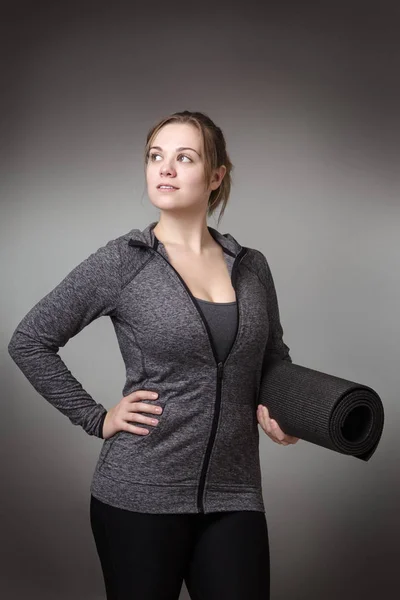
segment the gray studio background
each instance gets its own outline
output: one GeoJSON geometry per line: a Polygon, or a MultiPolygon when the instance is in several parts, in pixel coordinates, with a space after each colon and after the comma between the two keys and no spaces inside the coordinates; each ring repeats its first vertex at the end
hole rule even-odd
{"type": "MultiPolygon", "coordinates": [[[[160,3],[128,9],[122,4],[69,5],[25,2],[3,7],[2,64],[1,280],[2,476],[1,509],[1,595],[6,599],[97,600],[104,598],[102,576],[89,523],[89,485],[102,442],[73,425],[34,390],[7,354],[7,344],[18,321],[78,263],[110,239],[159,218],[144,189],[143,150],[147,131],[158,118],[179,110],[203,110],[223,129],[234,168],[231,199],[219,229],[266,253],[274,276],[285,337],[294,362],[371,386],[383,399],[386,417],[383,437],[374,457],[367,463],[303,442],[285,448],[274,443],[260,430],[263,484],[271,546],[271,600],[350,600],[383,598],[397,589],[400,533],[399,424],[400,177],[399,172],[399,8],[393,3],[284,3],[264,5],[160,3]]],[[[100,318],[59,351],[69,368],[94,398],[109,408],[120,401],[125,372],[110,319],[100,318]]],[[[180,598],[188,600],[185,585],[180,598]]]]}

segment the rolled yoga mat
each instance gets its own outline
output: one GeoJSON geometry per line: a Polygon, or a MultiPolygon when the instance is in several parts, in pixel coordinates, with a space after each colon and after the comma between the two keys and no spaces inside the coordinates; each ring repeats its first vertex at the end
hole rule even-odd
{"type": "Polygon", "coordinates": [[[367,462],[376,450],[383,431],[384,411],[381,399],[375,391],[367,386],[331,375],[283,360],[275,358],[267,362],[261,382],[258,403],[267,406],[271,418],[277,421],[281,429],[287,434],[340,453],[351,455],[367,462]]]}

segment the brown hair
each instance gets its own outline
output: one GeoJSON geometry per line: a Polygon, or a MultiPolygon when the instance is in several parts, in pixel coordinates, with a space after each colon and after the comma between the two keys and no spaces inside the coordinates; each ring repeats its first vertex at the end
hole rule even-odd
{"type": "Polygon", "coordinates": [[[205,178],[207,185],[210,183],[213,170],[225,164],[226,172],[221,183],[217,189],[211,191],[208,202],[207,217],[211,216],[221,204],[222,206],[218,220],[218,224],[223,215],[229,198],[232,180],[231,174],[233,167],[226,149],[226,142],[222,131],[206,114],[199,112],[183,111],[174,113],[162,119],[150,129],[147,135],[145,150],[145,169],[149,159],[149,150],[156,135],[163,126],[169,123],[186,123],[194,125],[200,131],[203,143],[204,157],[204,166],[205,178]]]}

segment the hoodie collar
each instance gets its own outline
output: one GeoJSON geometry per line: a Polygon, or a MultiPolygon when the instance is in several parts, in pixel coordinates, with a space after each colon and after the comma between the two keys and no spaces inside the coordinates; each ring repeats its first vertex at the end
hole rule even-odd
{"type": "MultiPolygon", "coordinates": [[[[164,245],[156,237],[153,230],[158,223],[158,221],[153,221],[142,230],[138,229],[133,229],[130,233],[129,245],[136,245],[140,246],[144,244],[152,248],[157,250],[159,246],[164,250],[164,245]]],[[[240,253],[243,248],[231,234],[227,233],[223,234],[212,227],[207,226],[209,231],[212,236],[222,247],[224,251],[231,256],[236,257],[240,253]]]]}

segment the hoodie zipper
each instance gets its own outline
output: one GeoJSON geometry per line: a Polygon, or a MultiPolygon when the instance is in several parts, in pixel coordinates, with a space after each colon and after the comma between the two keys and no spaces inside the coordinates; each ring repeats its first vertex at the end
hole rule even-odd
{"type": "MultiPolygon", "coordinates": [[[[204,323],[215,360],[217,368],[216,400],[214,406],[214,413],[210,436],[209,437],[200,476],[197,498],[198,513],[204,513],[204,503],[203,499],[205,483],[209,464],[218,425],[220,410],[222,385],[224,366],[231,354],[236,343],[240,326],[240,321],[238,324],[236,334],[227,357],[222,361],[219,362],[209,326],[197,301],[184,280],[179,273],[167,259],[155,248],[140,241],[130,240],[129,244],[145,247],[155,252],[174,270],[195,306],[198,311],[200,316],[204,323]]],[[[243,247],[235,258],[232,268],[231,281],[236,295],[236,285],[237,269],[240,262],[248,251],[247,247],[243,247]]],[[[237,303],[238,315],[240,315],[239,308],[239,301],[237,298],[237,303]]]]}

